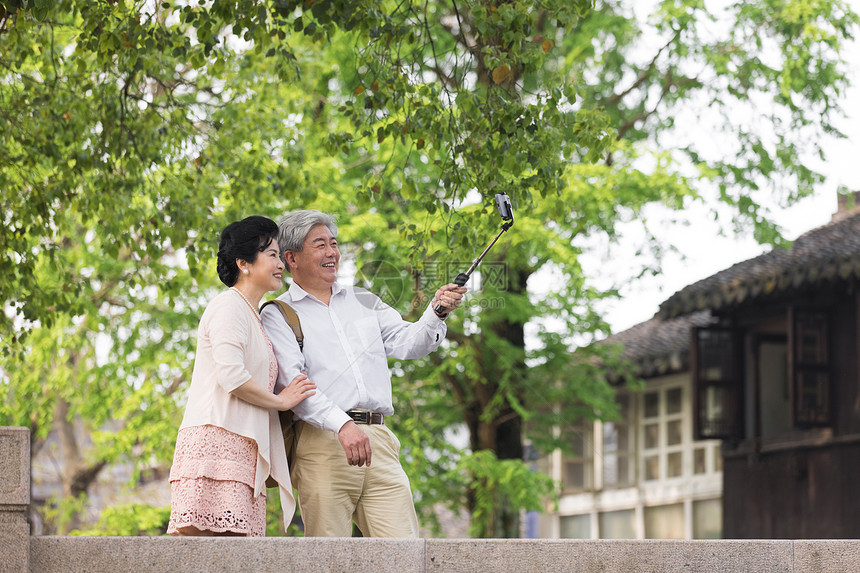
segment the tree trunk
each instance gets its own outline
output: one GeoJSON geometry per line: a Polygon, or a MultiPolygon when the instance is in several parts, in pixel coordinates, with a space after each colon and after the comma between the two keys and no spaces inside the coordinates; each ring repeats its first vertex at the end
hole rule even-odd
{"type": "MultiPolygon", "coordinates": [[[[63,498],[70,500],[78,498],[81,494],[87,494],[90,487],[97,478],[99,473],[106,465],[104,461],[99,461],[91,465],[85,464],[80,451],[74,423],[69,417],[69,403],[60,397],[57,403],[55,421],[54,426],[57,432],[62,462],[62,478],[63,498]]],[[[58,524],[58,534],[67,534],[72,530],[80,527],[82,523],[81,515],[77,512],[73,512],[68,521],[58,524]]]]}
{"type": "MultiPolygon", "coordinates": [[[[524,354],[524,325],[516,322],[503,321],[489,325],[495,335],[505,340],[520,351],[512,356],[492,357],[484,356],[483,364],[484,382],[476,382],[476,398],[466,414],[466,421],[470,431],[470,439],[473,451],[488,450],[493,451],[499,460],[522,459],[524,452],[522,440],[522,418],[511,406],[504,406],[491,421],[482,420],[481,415],[499,389],[497,382],[504,371],[512,371],[515,379],[521,380],[527,376],[524,354]]],[[[486,533],[487,537],[504,538],[516,538],[520,536],[520,512],[502,499],[488,519],[486,533]]],[[[525,293],[529,273],[524,270],[509,268],[508,290],[515,294],[525,293]]],[[[474,495],[471,491],[468,499],[470,511],[475,511],[474,495]]],[[[521,402],[524,397],[518,396],[521,402]]]]}

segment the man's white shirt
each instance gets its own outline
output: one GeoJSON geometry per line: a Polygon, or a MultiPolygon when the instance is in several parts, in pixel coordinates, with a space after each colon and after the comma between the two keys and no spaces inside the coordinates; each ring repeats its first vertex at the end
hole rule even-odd
{"type": "Polygon", "coordinates": [[[316,393],[292,409],[298,417],[316,426],[336,432],[350,419],[345,412],[350,409],[361,408],[393,415],[390,374],[386,357],[402,359],[422,358],[437,348],[447,333],[446,324],[437,317],[429,305],[417,322],[406,322],[396,310],[381,301],[376,295],[359,287],[344,287],[335,282],[328,306],[293,283],[287,292],[277,298],[292,306],[299,317],[304,338],[301,351],[291,329],[278,310],[269,304],[261,313],[263,325],[272,343],[279,367],[278,381],[285,386],[303,371],[317,386],[316,393]]]}

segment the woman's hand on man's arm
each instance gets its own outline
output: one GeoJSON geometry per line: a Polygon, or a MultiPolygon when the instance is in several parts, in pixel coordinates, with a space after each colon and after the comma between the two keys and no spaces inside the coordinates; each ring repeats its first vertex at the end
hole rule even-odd
{"type": "Polygon", "coordinates": [[[316,384],[309,380],[306,373],[301,373],[292,380],[290,384],[275,396],[285,399],[285,407],[277,408],[280,410],[287,410],[292,408],[303,401],[310,396],[315,395],[316,384]]]}
{"type": "Polygon", "coordinates": [[[294,378],[291,383],[277,394],[270,393],[262,388],[254,379],[250,379],[246,382],[232,391],[231,394],[245,401],[260,407],[282,410],[289,410],[310,396],[315,395],[316,384],[309,380],[306,374],[302,373],[294,378]]]}

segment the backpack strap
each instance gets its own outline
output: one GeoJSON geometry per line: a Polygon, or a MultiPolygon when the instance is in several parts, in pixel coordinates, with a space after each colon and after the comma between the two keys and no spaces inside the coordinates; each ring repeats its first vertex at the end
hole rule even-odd
{"type": "Polygon", "coordinates": [[[275,304],[287,323],[293,331],[301,351],[303,348],[303,334],[299,318],[297,314],[293,308],[285,302],[277,299],[273,299],[263,304],[260,311],[268,305],[275,304]]]}
{"type": "MultiPolygon", "coordinates": [[[[288,467],[295,467],[295,454],[297,446],[297,439],[296,424],[298,420],[293,414],[293,410],[287,410],[283,411],[279,411],[278,415],[281,426],[288,463],[288,467]]],[[[284,301],[275,299],[265,302],[260,309],[260,313],[267,305],[275,304],[278,309],[287,323],[293,331],[300,349],[303,350],[303,334],[299,318],[294,309],[284,301]]],[[[266,482],[266,487],[276,487],[277,483],[270,475],[266,482]]]]}

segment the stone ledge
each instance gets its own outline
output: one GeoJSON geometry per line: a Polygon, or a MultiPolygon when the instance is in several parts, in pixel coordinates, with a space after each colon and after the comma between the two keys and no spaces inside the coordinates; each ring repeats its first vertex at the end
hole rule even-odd
{"type": "Polygon", "coordinates": [[[662,573],[670,571],[713,573],[748,571],[759,573],[792,572],[792,541],[750,541],[598,540],[467,540],[427,541],[428,571],[437,571],[471,573],[498,571],[536,572],[559,571],[646,573],[662,573]]]}
{"type": "Polygon", "coordinates": [[[794,570],[798,573],[802,572],[853,573],[860,571],[860,541],[856,540],[797,540],[793,542],[794,554],[794,570]]]}
{"type": "Polygon", "coordinates": [[[428,573],[432,572],[493,573],[564,571],[638,573],[680,571],[692,573],[779,572],[793,573],[852,572],[860,570],[860,540],[727,540],[705,541],[629,540],[516,540],[428,539],[424,540],[287,538],[55,537],[31,537],[29,562],[32,573],[105,572],[137,573],[223,571],[273,572],[298,571],[317,572],[428,573]]]}
{"type": "Polygon", "coordinates": [[[30,538],[30,572],[35,573],[197,573],[215,571],[274,573],[296,572],[323,573],[346,571],[361,573],[422,573],[425,549],[423,540],[405,540],[333,538],[232,538],[130,537],[45,537],[30,538]]]}

